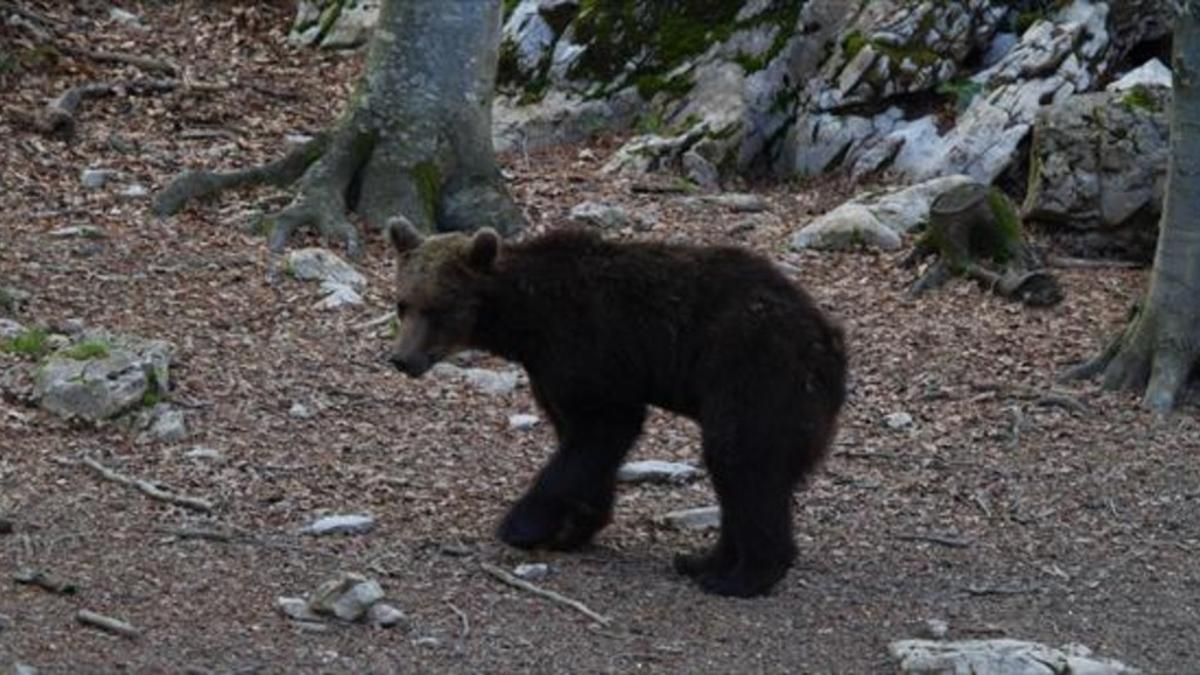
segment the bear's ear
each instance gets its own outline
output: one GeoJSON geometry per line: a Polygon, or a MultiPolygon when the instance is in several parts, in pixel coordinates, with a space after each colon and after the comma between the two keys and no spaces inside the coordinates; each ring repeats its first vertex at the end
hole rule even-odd
{"type": "Polygon", "coordinates": [[[477,231],[472,238],[468,258],[469,263],[474,269],[485,270],[491,267],[499,252],[500,244],[500,237],[494,229],[485,227],[477,231]]]}
{"type": "Polygon", "coordinates": [[[408,219],[403,216],[396,216],[387,220],[387,228],[389,240],[397,253],[403,254],[417,247],[423,239],[408,219]]]}

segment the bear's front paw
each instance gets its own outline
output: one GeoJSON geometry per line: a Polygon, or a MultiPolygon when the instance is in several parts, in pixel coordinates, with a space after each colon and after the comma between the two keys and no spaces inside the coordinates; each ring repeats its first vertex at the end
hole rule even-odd
{"type": "Polygon", "coordinates": [[[498,532],[499,538],[506,543],[517,548],[525,549],[546,548],[553,542],[562,526],[562,512],[548,504],[537,504],[523,499],[513,507],[501,523],[498,532]]]}
{"type": "Polygon", "coordinates": [[[701,573],[693,577],[702,590],[715,595],[747,598],[768,595],[776,584],[783,578],[787,571],[788,565],[772,566],[754,569],[739,565],[730,570],[701,573]]]}

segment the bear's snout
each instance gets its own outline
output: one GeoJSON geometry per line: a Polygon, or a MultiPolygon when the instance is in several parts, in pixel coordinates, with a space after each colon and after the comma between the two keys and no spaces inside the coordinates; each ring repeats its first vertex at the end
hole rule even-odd
{"type": "Polygon", "coordinates": [[[423,354],[416,354],[406,355],[398,352],[394,352],[389,356],[389,360],[397,370],[411,377],[417,378],[426,373],[432,366],[432,360],[423,354]]]}

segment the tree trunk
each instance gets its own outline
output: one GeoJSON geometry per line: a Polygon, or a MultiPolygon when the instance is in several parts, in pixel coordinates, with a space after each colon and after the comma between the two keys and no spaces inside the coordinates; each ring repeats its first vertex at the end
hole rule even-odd
{"type": "Polygon", "coordinates": [[[1127,328],[1099,357],[1068,372],[1066,377],[1086,377],[1103,371],[1106,389],[1145,389],[1143,403],[1160,414],[1170,411],[1200,356],[1200,81],[1200,0],[1187,0],[1178,20],[1173,41],[1173,95],[1167,187],[1149,292],[1127,328]]]}
{"type": "Polygon", "coordinates": [[[231,173],[185,172],[155,197],[155,211],[161,215],[174,214],[192,199],[238,185],[266,183],[285,186],[295,182],[298,194],[291,204],[267,220],[271,249],[279,251],[299,226],[314,226],[325,237],[343,241],[352,256],[361,250],[359,234],[346,217],[347,210],[358,212],[371,227],[384,228],[389,218],[401,214],[424,231],[473,229],[488,225],[507,235],[520,228],[525,220],[505,189],[495,161],[491,137],[491,102],[498,58],[501,6],[499,1],[443,2],[436,0],[386,0],[368,49],[365,69],[347,109],[331,130],[272,164],[231,173]]]}

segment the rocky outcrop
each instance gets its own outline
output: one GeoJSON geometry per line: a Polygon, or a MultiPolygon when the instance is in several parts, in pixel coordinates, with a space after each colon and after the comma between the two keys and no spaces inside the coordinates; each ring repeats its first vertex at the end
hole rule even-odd
{"type": "Polygon", "coordinates": [[[1042,110],[1035,121],[1027,196],[1022,211],[1026,219],[1063,226],[1087,252],[1115,253],[1147,260],[1152,256],[1165,183],[1169,143],[1168,110],[1171,89],[1154,82],[1161,82],[1161,72],[1153,65],[1113,84],[1107,91],[1074,96],[1042,110]]]}
{"type": "Polygon", "coordinates": [[[63,417],[95,421],[106,420],[143,405],[153,404],[169,390],[170,344],[160,340],[151,340],[130,336],[114,336],[97,332],[83,335],[76,343],[51,355],[37,372],[35,394],[42,408],[63,417]]]}

